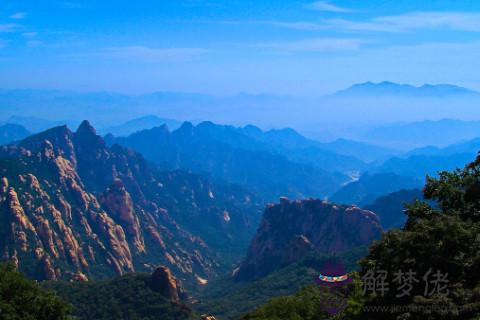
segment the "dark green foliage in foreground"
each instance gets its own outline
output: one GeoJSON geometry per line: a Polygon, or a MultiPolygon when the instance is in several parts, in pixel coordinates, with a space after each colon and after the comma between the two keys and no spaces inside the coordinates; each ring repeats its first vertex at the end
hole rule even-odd
{"type": "Polygon", "coordinates": [[[312,285],[303,289],[295,295],[291,296],[284,296],[273,299],[268,303],[262,306],[255,311],[243,317],[244,320],[262,320],[266,319],[273,320],[296,319],[309,320],[326,319],[328,316],[322,308],[321,301],[328,293],[324,287],[312,285]]]}
{"type": "Polygon", "coordinates": [[[192,319],[192,312],[188,308],[181,304],[173,303],[159,292],[152,289],[149,283],[150,276],[141,274],[132,274],[106,281],[84,282],[50,282],[45,284],[45,286],[53,289],[62,297],[70,302],[74,306],[73,315],[79,319],[92,320],[111,320],[126,319],[133,320],[137,319],[148,320],[152,319],[177,320],[185,320],[192,319]]]}
{"type": "MultiPolygon", "coordinates": [[[[300,261],[274,272],[267,276],[253,282],[237,282],[230,279],[217,280],[206,287],[204,292],[200,292],[201,297],[200,301],[192,306],[200,313],[210,313],[222,320],[237,319],[243,314],[251,310],[275,297],[292,294],[304,287],[313,284],[315,279],[318,275],[319,271],[326,261],[331,260],[331,257],[312,254],[300,261]]],[[[355,263],[359,258],[365,256],[367,248],[358,248],[358,249],[338,258],[342,260],[347,270],[354,270],[359,266],[355,263]]]]}
{"type": "Polygon", "coordinates": [[[52,293],[44,290],[35,282],[27,279],[10,264],[0,264],[0,319],[5,320],[56,320],[67,319],[70,306],[52,293]]]}
{"type": "MultiPolygon", "coordinates": [[[[387,233],[381,241],[373,245],[368,256],[362,263],[362,275],[373,269],[389,271],[388,282],[392,283],[394,273],[400,270],[415,270],[419,282],[414,283],[412,293],[402,298],[395,297],[397,290],[390,290],[384,297],[372,295],[366,307],[377,306],[402,306],[403,310],[396,312],[365,312],[360,317],[364,319],[430,319],[478,319],[480,314],[480,156],[476,161],[468,165],[465,169],[452,172],[440,172],[438,179],[428,178],[424,192],[426,199],[436,201],[439,208],[433,208],[426,203],[418,201],[408,207],[408,221],[403,230],[395,230],[387,233]],[[422,278],[431,268],[434,273],[438,270],[443,274],[448,274],[447,292],[435,290],[432,295],[424,293],[426,284],[422,278]]],[[[430,282],[429,292],[433,288],[430,282]]],[[[428,280],[434,280],[432,275],[428,280]]]]}
{"type": "Polygon", "coordinates": [[[271,300],[254,311],[243,316],[241,320],[312,320],[335,319],[341,320],[352,319],[360,311],[362,304],[362,289],[358,274],[354,273],[352,275],[354,281],[344,288],[332,291],[328,288],[314,284],[306,287],[294,295],[278,297],[271,300]],[[334,296],[341,297],[346,301],[345,309],[334,315],[326,313],[326,301],[331,301],[334,296]]]}

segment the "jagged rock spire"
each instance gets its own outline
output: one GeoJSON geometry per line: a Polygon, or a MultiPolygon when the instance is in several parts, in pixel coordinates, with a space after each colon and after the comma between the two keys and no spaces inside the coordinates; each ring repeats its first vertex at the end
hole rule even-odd
{"type": "Polygon", "coordinates": [[[96,131],[94,127],[92,126],[88,120],[83,120],[79,126],[76,132],[77,135],[96,135],[96,131]]]}

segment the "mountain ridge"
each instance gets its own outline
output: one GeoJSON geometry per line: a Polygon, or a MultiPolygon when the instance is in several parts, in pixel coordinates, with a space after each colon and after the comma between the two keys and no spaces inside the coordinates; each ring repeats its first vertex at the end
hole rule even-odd
{"type": "Polygon", "coordinates": [[[375,83],[369,82],[355,84],[346,89],[337,92],[332,96],[341,97],[352,97],[356,96],[361,97],[375,96],[412,97],[421,98],[459,96],[480,96],[480,93],[463,87],[449,84],[424,84],[420,86],[416,86],[407,84],[400,84],[388,81],[375,83]]]}
{"type": "Polygon", "coordinates": [[[12,260],[31,277],[39,279],[72,279],[78,275],[95,278],[135,271],[148,271],[159,263],[164,264],[191,284],[198,278],[207,279],[214,276],[223,269],[228,269],[241,254],[255,228],[261,203],[252,195],[235,186],[217,185],[199,176],[180,171],[159,171],[135,152],[117,145],[109,147],[88,122],[84,121],[76,132],[71,132],[65,125],[31,136],[15,145],[1,146],[0,151],[0,206],[2,211],[0,233],[0,249],[3,257],[12,260]]]}
{"type": "MultiPolygon", "coordinates": [[[[217,125],[211,122],[203,122],[195,126],[189,122],[184,122],[180,128],[171,132],[164,126],[138,132],[127,137],[119,138],[109,136],[107,140],[109,144],[118,143],[142,153],[147,159],[160,165],[176,169],[191,170],[196,173],[207,174],[217,179],[241,185],[254,191],[267,199],[274,200],[281,196],[300,197],[314,196],[319,197],[325,196],[350,178],[338,172],[344,165],[354,172],[357,167],[363,168],[365,164],[359,160],[352,157],[337,155],[330,151],[308,148],[289,149],[280,144],[276,146],[270,142],[272,131],[265,133],[259,129],[261,135],[254,138],[250,135],[259,133],[253,126],[245,128],[217,125]],[[315,163],[322,164],[322,168],[316,167],[315,163]],[[268,134],[269,138],[265,142],[264,137],[268,134]]],[[[294,136],[307,144],[311,145],[306,138],[294,136]]],[[[281,133],[285,131],[273,131],[273,134],[281,133]]]]}

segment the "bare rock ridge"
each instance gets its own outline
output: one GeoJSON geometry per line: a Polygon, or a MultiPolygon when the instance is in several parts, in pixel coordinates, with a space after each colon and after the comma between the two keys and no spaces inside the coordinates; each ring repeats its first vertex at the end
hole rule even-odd
{"type": "Polygon", "coordinates": [[[133,244],[136,251],[142,253],[146,250],[143,236],[138,216],[136,214],[133,206],[133,202],[129,194],[120,179],[115,179],[113,185],[100,195],[99,200],[109,215],[118,219],[116,219],[125,231],[127,236],[133,244]]]}
{"type": "Polygon", "coordinates": [[[151,276],[150,281],[152,288],[158,292],[169,298],[172,302],[176,303],[180,302],[180,299],[184,297],[185,293],[182,288],[181,283],[172,275],[171,270],[164,266],[161,266],[154,270],[151,276]]]}
{"type": "Polygon", "coordinates": [[[353,206],[339,206],[320,200],[311,199],[300,201],[291,201],[283,197],[279,204],[271,204],[266,209],[260,226],[250,245],[247,256],[235,273],[236,279],[254,279],[262,277],[280,267],[299,260],[307,253],[313,251],[325,254],[341,254],[360,246],[367,246],[372,240],[380,238],[382,230],[377,216],[372,212],[353,206]]]}
{"type": "Polygon", "coordinates": [[[214,247],[227,247],[227,241],[243,243],[253,234],[255,216],[260,208],[252,195],[238,188],[233,191],[225,187],[219,187],[199,176],[179,171],[165,172],[146,162],[141,155],[117,145],[109,148],[88,122],[84,121],[75,133],[65,126],[57,127],[29,137],[19,143],[0,147],[0,253],[2,258],[14,261],[23,272],[36,279],[78,279],[82,281],[135,271],[152,271],[154,265],[164,265],[185,279],[207,279],[216,275],[221,268],[229,268],[232,262],[224,259],[214,247]],[[225,211],[230,215],[225,220],[225,211]]]}

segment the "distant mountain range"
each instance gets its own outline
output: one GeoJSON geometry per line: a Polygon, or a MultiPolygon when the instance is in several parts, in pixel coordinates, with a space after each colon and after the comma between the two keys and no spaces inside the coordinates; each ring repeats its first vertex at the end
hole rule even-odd
{"type": "MultiPolygon", "coordinates": [[[[114,126],[147,115],[157,115],[162,118],[196,122],[207,119],[214,122],[241,125],[254,124],[264,128],[281,127],[292,127],[303,132],[323,132],[322,136],[341,137],[338,126],[333,125],[339,121],[344,127],[355,126],[360,122],[369,123],[386,123],[394,121],[417,121],[431,117],[453,118],[461,114],[463,118],[479,117],[480,112],[474,106],[478,104],[480,97],[475,91],[452,85],[425,85],[420,87],[384,82],[378,84],[370,83],[358,84],[330,96],[304,97],[293,97],[264,94],[238,94],[227,96],[217,96],[205,94],[174,92],[158,92],[136,95],[130,95],[107,92],[77,92],[54,90],[34,90],[30,89],[12,90],[0,90],[0,120],[5,121],[12,116],[32,117],[41,118],[47,115],[54,121],[67,120],[78,121],[75,125],[68,123],[71,127],[77,126],[80,120],[88,118],[100,129],[114,126]],[[407,105],[402,102],[403,98],[407,98],[414,102],[407,105]],[[455,101],[455,109],[450,107],[455,101]],[[332,135],[326,135],[328,130],[332,135]]],[[[24,125],[29,131],[36,132],[46,129],[45,125],[40,124],[41,130],[24,125]]],[[[116,135],[124,135],[133,132],[129,130],[125,132],[115,132],[116,135]]],[[[47,126],[60,125],[64,123],[58,123],[47,126]]]]}
{"type": "Polygon", "coordinates": [[[314,197],[324,197],[336,190],[351,178],[339,172],[362,171],[366,165],[360,160],[316,147],[314,142],[307,139],[290,129],[269,131],[265,132],[253,126],[242,128],[218,125],[211,122],[204,122],[196,125],[186,122],[178,129],[171,132],[166,126],[141,131],[124,138],[117,138],[110,135],[105,138],[109,144],[117,143],[135,149],[151,161],[168,168],[190,170],[197,173],[209,175],[217,179],[239,184],[256,192],[267,199],[274,200],[281,196],[289,196],[293,198],[314,197]]]}
{"type": "MultiPolygon", "coordinates": [[[[393,177],[408,177],[413,181],[424,181],[427,175],[432,176],[437,176],[438,172],[445,171],[451,171],[460,168],[471,161],[476,158],[480,150],[480,138],[454,144],[444,148],[440,148],[431,146],[415,149],[403,155],[392,157],[382,163],[376,165],[372,165],[369,169],[369,175],[375,176],[390,175],[393,177]]],[[[357,186],[358,189],[352,189],[361,179],[357,182],[351,183],[340,190],[332,199],[338,200],[344,197],[343,201],[354,200],[353,196],[357,197],[361,197],[363,187],[357,186]],[[341,193],[342,197],[338,198],[341,193]]],[[[373,191],[383,187],[383,191],[388,191],[393,192],[402,189],[417,188],[421,185],[408,185],[403,184],[397,185],[394,189],[386,187],[396,179],[390,181],[386,181],[377,180],[367,183],[367,190],[373,191]]],[[[379,206],[385,206],[385,201],[379,206]]],[[[390,199],[388,201],[396,201],[390,199]]]]}
{"type": "Polygon", "coordinates": [[[167,119],[152,115],[150,115],[130,120],[120,125],[114,126],[109,127],[100,129],[99,132],[103,134],[111,134],[117,136],[127,136],[138,131],[149,129],[163,125],[167,125],[171,130],[175,130],[181,126],[182,122],[172,119],[167,119]]]}
{"type": "Polygon", "coordinates": [[[405,148],[410,149],[427,146],[445,146],[480,137],[480,121],[468,121],[449,119],[443,119],[436,121],[428,120],[424,121],[384,125],[368,131],[361,136],[365,141],[400,148],[405,148]]]}
{"type": "MultiPolygon", "coordinates": [[[[165,124],[169,126],[169,128],[176,129],[183,123],[174,119],[163,118],[153,115],[147,115],[141,117],[132,119],[117,125],[112,126],[100,127],[97,131],[102,134],[112,134],[116,136],[125,136],[141,130],[150,129],[165,124]]],[[[77,127],[80,121],[62,120],[55,121],[42,118],[19,116],[15,115],[10,117],[5,121],[5,125],[15,125],[20,126],[32,133],[36,133],[58,126],[66,125],[69,127],[77,127]]],[[[5,127],[11,131],[14,127],[5,127]]]]}
{"type": "Polygon", "coordinates": [[[480,138],[475,138],[475,139],[464,141],[450,145],[446,147],[441,148],[433,146],[429,146],[412,150],[408,152],[405,156],[449,156],[457,154],[471,154],[473,158],[480,150],[480,138]]]}
{"type": "Polygon", "coordinates": [[[6,124],[1,126],[0,127],[0,145],[23,139],[30,135],[31,133],[26,129],[23,126],[15,124],[6,124]]]}
{"type": "Polygon", "coordinates": [[[407,190],[402,190],[381,196],[371,203],[364,206],[365,209],[376,213],[380,220],[382,227],[386,230],[394,228],[401,228],[405,223],[407,219],[407,215],[405,213],[405,205],[412,203],[416,200],[423,200],[423,192],[419,189],[411,189],[407,190]]]}
{"type": "Polygon", "coordinates": [[[470,151],[472,152],[442,155],[412,155],[405,158],[395,157],[388,160],[376,168],[371,169],[372,172],[381,173],[394,173],[398,175],[413,177],[421,180],[425,179],[426,175],[435,176],[439,171],[454,170],[457,168],[462,168],[464,164],[475,159],[477,151],[470,151]]]}
{"type": "MultiPolygon", "coordinates": [[[[173,118],[185,120],[191,120],[201,119],[207,116],[212,120],[224,122],[227,118],[235,122],[235,118],[228,115],[245,115],[245,108],[255,108],[276,107],[291,103],[292,98],[267,94],[259,95],[242,93],[229,96],[219,96],[204,94],[176,92],[155,92],[146,94],[134,95],[121,94],[109,92],[79,92],[56,90],[44,90],[28,89],[0,90],[0,104],[2,108],[0,112],[0,121],[15,115],[40,118],[47,114],[55,120],[71,119],[78,120],[89,118],[98,127],[108,127],[114,124],[128,121],[132,118],[144,116],[150,114],[161,114],[166,118],[173,118]]],[[[25,126],[34,133],[42,130],[34,130],[25,126]]]]}
{"type": "Polygon", "coordinates": [[[59,121],[49,120],[42,118],[26,116],[21,116],[15,115],[8,118],[5,122],[5,124],[13,124],[20,125],[32,133],[37,133],[49,129],[53,127],[64,125],[68,125],[70,127],[78,127],[80,121],[59,121]]]}
{"type": "Polygon", "coordinates": [[[327,143],[323,143],[318,145],[320,148],[328,150],[342,155],[354,157],[361,160],[366,162],[381,161],[385,160],[392,156],[400,154],[398,150],[379,146],[363,142],[340,138],[331,142],[327,143]]]}
{"type": "Polygon", "coordinates": [[[441,98],[459,96],[480,96],[478,92],[458,86],[447,84],[439,84],[437,85],[425,84],[421,86],[416,86],[385,81],[385,82],[376,83],[368,82],[354,85],[342,91],[337,92],[334,96],[339,97],[383,97],[387,96],[396,97],[427,98],[441,98]]]}
{"type": "Polygon", "coordinates": [[[424,183],[423,179],[416,178],[408,175],[402,175],[386,171],[388,172],[376,174],[367,173],[363,175],[357,180],[346,185],[334,194],[333,194],[329,200],[335,203],[344,204],[354,204],[362,206],[371,203],[376,199],[381,196],[404,189],[411,189],[420,188],[424,183]]]}

